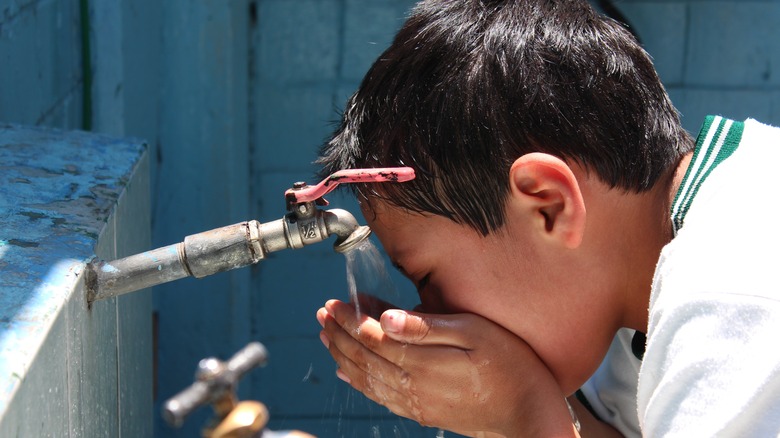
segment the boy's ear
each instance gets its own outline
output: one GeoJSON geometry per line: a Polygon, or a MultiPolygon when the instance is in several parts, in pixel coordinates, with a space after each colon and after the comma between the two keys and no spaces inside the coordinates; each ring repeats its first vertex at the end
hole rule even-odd
{"type": "Polygon", "coordinates": [[[532,226],[546,237],[569,248],[575,248],[579,246],[584,235],[586,215],[585,205],[578,180],[567,163],[556,157],[548,154],[535,152],[524,155],[515,160],[510,170],[510,193],[513,203],[531,216],[532,226]]]}

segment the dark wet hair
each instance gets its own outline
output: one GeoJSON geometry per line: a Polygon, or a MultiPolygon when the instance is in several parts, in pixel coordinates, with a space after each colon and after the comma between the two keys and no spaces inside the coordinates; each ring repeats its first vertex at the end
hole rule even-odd
{"type": "Polygon", "coordinates": [[[378,197],[411,211],[444,216],[487,234],[503,226],[509,168],[515,159],[529,152],[545,152],[583,165],[612,187],[637,192],[649,190],[693,145],[663,87],[647,54],[621,24],[594,11],[585,0],[431,0],[418,3],[390,46],[373,64],[356,93],[347,102],[339,128],[323,147],[318,161],[325,175],[344,168],[411,166],[417,171],[416,180],[400,184],[371,184],[354,186],[359,196],[378,197]]]}

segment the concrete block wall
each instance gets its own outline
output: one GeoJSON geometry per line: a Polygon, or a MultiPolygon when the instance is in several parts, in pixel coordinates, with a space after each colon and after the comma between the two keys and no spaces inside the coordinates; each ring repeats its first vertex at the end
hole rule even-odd
{"type": "MultiPolygon", "coordinates": [[[[160,49],[159,88],[150,92],[158,93],[160,98],[152,231],[153,246],[158,247],[182,241],[185,236],[251,219],[249,194],[250,148],[248,141],[248,1],[199,0],[180,2],[159,2],[160,40],[156,41],[160,49]]],[[[155,287],[156,338],[157,352],[156,413],[164,401],[191,384],[199,359],[211,356],[226,359],[250,341],[250,268],[245,268],[215,275],[199,280],[189,278],[155,287]]],[[[155,435],[160,436],[197,436],[212,408],[204,407],[190,417],[182,429],[175,430],[164,424],[160,416],[155,417],[155,435]]],[[[245,393],[251,389],[248,384],[241,384],[245,393]]]]}
{"type": "MultiPolygon", "coordinates": [[[[334,128],[344,103],[359,84],[365,72],[389,43],[412,5],[412,1],[384,0],[367,2],[358,0],[262,0],[257,2],[256,21],[251,34],[252,67],[250,131],[253,147],[252,196],[257,218],[262,221],[277,219],[284,213],[283,191],[297,181],[316,182],[314,160],[322,143],[334,128]]],[[[335,377],[335,364],[319,340],[320,327],[313,316],[328,298],[348,299],[345,258],[332,250],[332,241],[294,251],[275,253],[253,269],[252,334],[269,348],[270,358],[268,366],[251,374],[253,390],[271,411],[271,427],[275,429],[301,429],[322,437],[400,436],[404,437],[435,436],[436,431],[396,417],[384,408],[374,404],[335,377]]],[[[400,276],[393,274],[399,291],[397,296],[385,297],[402,305],[413,305],[417,296],[400,276]]],[[[349,209],[362,222],[356,202],[335,192],[327,197],[332,207],[349,209]]]]}
{"type": "MultiPolygon", "coordinates": [[[[409,0],[197,0],[188,2],[68,0],[0,0],[0,121],[74,129],[89,126],[96,131],[148,140],[152,189],[152,247],[178,242],[186,235],[248,219],[273,220],[284,215],[283,191],[296,181],[315,182],[313,161],[319,146],[333,128],[341,106],[358,85],[365,71],[391,40],[413,2],[409,0]],[[87,29],[92,87],[84,94],[83,34],[87,29]],[[82,5],[87,5],[87,28],[80,15],[82,5]],[[92,105],[92,113],[85,112],[85,96],[92,105]]],[[[328,297],[346,298],[345,261],[326,244],[277,254],[255,267],[198,280],[187,279],[155,289],[157,372],[155,413],[162,401],[190,383],[198,360],[211,355],[226,358],[250,340],[261,340],[270,350],[269,366],[252,372],[240,388],[242,396],[261,400],[271,407],[272,428],[302,428],[324,437],[431,436],[436,432],[399,420],[334,378],[335,366],[318,339],[315,311],[328,297]]],[[[780,46],[773,24],[780,22],[780,0],[615,0],[614,4],[631,23],[652,56],[687,129],[695,134],[703,116],[712,112],[739,119],[751,116],[780,126],[777,65],[780,46]]],[[[155,417],[156,436],[193,436],[209,413],[206,408],[175,432],[155,417]]],[[[400,305],[413,306],[416,297],[407,282],[394,274],[400,305]]],[[[335,194],[329,198],[333,206],[358,211],[353,201],[335,194]]]]}
{"type": "Polygon", "coordinates": [[[67,128],[82,127],[82,75],[79,10],[78,3],[74,1],[62,2],[35,0],[25,2],[4,0],[0,2],[0,68],[2,72],[0,83],[0,120],[67,128]]]}
{"type": "Polygon", "coordinates": [[[720,1],[642,0],[622,0],[614,2],[631,24],[652,56],[662,79],[674,103],[682,115],[684,126],[695,135],[706,114],[717,114],[739,120],[751,117],[772,125],[780,125],[780,34],[777,26],[780,21],[780,2],[773,0],[720,1]]]}

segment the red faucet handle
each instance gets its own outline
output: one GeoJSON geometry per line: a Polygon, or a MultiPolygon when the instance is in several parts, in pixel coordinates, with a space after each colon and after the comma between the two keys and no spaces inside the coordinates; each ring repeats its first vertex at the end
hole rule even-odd
{"type": "Polygon", "coordinates": [[[285,193],[285,197],[289,205],[306,202],[316,201],[321,205],[327,205],[327,202],[322,197],[336,188],[339,184],[348,183],[387,182],[403,182],[411,180],[415,178],[415,174],[413,169],[409,167],[391,167],[387,168],[353,169],[347,169],[336,172],[332,174],[316,185],[289,189],[285,193]]]}

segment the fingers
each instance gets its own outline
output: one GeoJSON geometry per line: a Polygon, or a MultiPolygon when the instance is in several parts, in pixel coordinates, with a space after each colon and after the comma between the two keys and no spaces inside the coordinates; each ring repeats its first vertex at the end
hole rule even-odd
{"type": "Polygon", "coordinates": [[[326,314],[332,318],[337,325],[332,328],[326,323],[324,327],[329,335],[336,327],[340,327],[344,331],[371,350],[377,350],[386,336],[384,334],[377,320],[365,314],[358,314],[352,305],[336,300],[330,300],[325,304],[326,314]]]}
{"type": "Polygon", "coordinates": [[[489,330],[491,324],[482,323],[487,321],[470,314],[453,314],[449,315],[427,314],[415,312],[410,312],[398,309],[392,309],[384,312],[380,318],[380,322],[383,332],[396,341],[419,345],[444,345],[456,347],[463,349],[472,349],[475,345],[475,334],[479,334],[483,330],[489,330]],[[486,327],[474,327],[480,324],[486,327]]]}
{"type": "Polygon", "coordinates": [[[345,381],[358,390],[364,393],[376,401],[384,405],[399,398],[393,385],[385,381],[398,380],[395,376],[404,373],[394,365],[363,348],[364,353],[357,356],[350,356],[355,353],[343,351],[344,346],[343,339],[336,339],[328,344],[328,349],[339,367],[337,373],[341,379],[345,381]]]}
{"type": "Polygon", "coordinates": [[[386,337],[382,332],[377,321],[367,318],[363,322],[358,328],[341,327],[335,319],[326,314],[322,318],[324,322],[322,335],[325,336],[322,340],[345,373],[352,379],[353,371],[359,369],[368,374],[373,378],[394,386],[404,386],[408,381],[408,374],[397,365],[403,363],[406,347],[386,337]]]}
{"type": "Polygon", "coordinates": [[[369,294],[357,292],[357,304],[358,302],[360,312],[373,318],[378,320],[381,314],[386,310],[397,307],[390,303],[375,296],[369,294]]]}
{"type": "Polygon", "coordinates": [[[361,315],[359,319],[353,306],[337,300],[331,300],[326,303],[324,312],[318,318],[322,325],[326,314],[332,316],[339,325],[366,346],[388,359],[396,363],[395,356],[405,352],[398,351],[397,345],[386,342],[386,337],[403,344],[451,346],[467,350],[473,349],[486,337],[495,335],[504,329],[481,317],[471,314],[452,314],[448,315],[430,314],[393,309],[387,310],[380,317],[380,326],[374,319],[361,315]]]}
{"type": "MultiPolygon", "coordinates": [[[[450,425],[466,431],[473,427],[478,430],[494,419],[466,418],[453,411],[453,406],[462,403],[483,405],[488,399],[509,400],[516,396],[514,388],[509,390],[510,396],[504,394],[503,374],[494,370],[515,369],[515,361],[497,360],[492,346],[502,348],[516,347],[522,352],[532,352],[518,337],[487,319],[471,314],[435,315],[391,309],[384,312],[379,321],[364,315],[358,315],[351,305],[333,299],[317,312],[317,319],[323,327],[322,339],[339,367],[337,374],[358,391],[397,414],[427,425],[450,425]]],[[[501,412],[490,415],[502,416],[501,412]]]]}
{"type": "Polygon", "coordinates": [[[344,345],[341,350],[351,357],[362,354],[361,349],[365,348],[395,364],[402,364],[407,353],[406,346],[391,339],[383,332],[378,321],[365,315],[358,316],[354,308],[350,305],[337,300],[331,300],[326,303],[325,310],[321,309],[318,318],[323,326],[326,335],[333,341],[344,345]]]}
{"type": "MultiPolygon", "coordinates": [[[[409,391],[411,384],[409,374],[398,366],[365,347],[337,324],[335,320],[323,309],[319,310],[317,316],[323,325],[321,339],[338,365],[337,375],[343,380],[372,400],[386,407],[396,414],[417,419],[422,419],[421,410],[415,407],[416,402],[409,397],[409,391]]],[[[362,326],[361,333],[370,330],[370,326],[362,326]]],[[[375,329],[381,333],[375,320],[375,329]]]]}
{"type": "Polygon", "coordinates": [[[395,414],[415,420],[421,424],[425,424],[425,420],[416,398],[405,391],[400,391],[391,385],[380,380],[371,374],[364,371],[354,363],[344,357],[338,356],[338,350],[331,350],[331,353],[334,357],[341,367],[337,373],[341,374],[342,379],[346,381],[355,389],[362,393],[371,400],[385,407],[395,414]]]}

